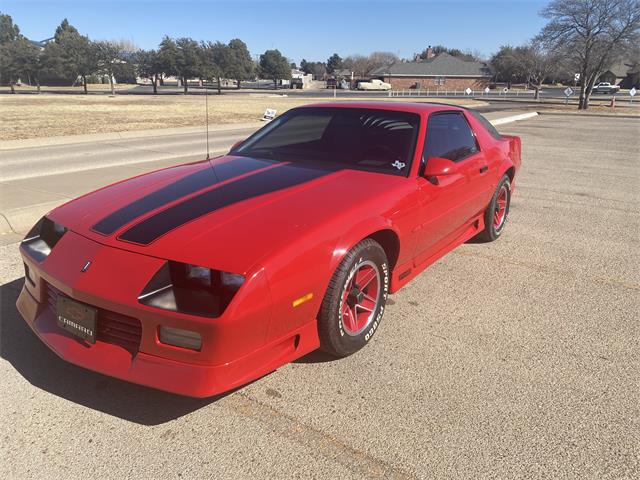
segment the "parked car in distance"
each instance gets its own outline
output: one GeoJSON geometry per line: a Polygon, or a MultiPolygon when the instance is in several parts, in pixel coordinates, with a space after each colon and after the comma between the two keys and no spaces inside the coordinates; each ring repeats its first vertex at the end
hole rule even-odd
{"type": "Polygon", "coordinates": [[[329,89],[341,89],[346,90],[350,89],[350,87],[349,82],[348,82],[344,79],[339,80],[332,78],[331,78],[326,81],[326,88],[329,89]]]}
{"type": "MultiPolygon", "coordinates": [[[[207,397],[237,388],[319,348],[338,358],[350,355],[367,345],[381,324],[388,294],[395,292],[452,249],[474,237],[477,241],[492,242],[503,234],[521,161],[521,138],[501,134],[479,113],[456,106],[429,103],[329,102],[291,109],[231,148],[228,155],[170,167],[125,180],[83,196],[52,210],[32,228],[20,245],[26,279],[16,307],[36,335],[62,359],[91,370],[139,384],[194,397],[207,397]]],[[[398,317],[390,328],[408,330],[415,319],[398,317]]],[[[426,348],[418,338],[410,348],[426,348]]],[[[469,285],[490,280],[470,278],[469,285]]]]}
{"type": "Polygon", "coordinates": [[[387,91],[391,89],[391,85],[378,79],[373,79],[369,81],[362,81],[358,82],[357,87],[358,90],[387,91]]]}
{"type": "Polygon", "coordinates": [[[616,93],[620,90],[620,86],[616,85],[612,85],[611,83],[607,82],[601,82],[596,85],[592,88],[592,93],[609,94],[616,93]]]}

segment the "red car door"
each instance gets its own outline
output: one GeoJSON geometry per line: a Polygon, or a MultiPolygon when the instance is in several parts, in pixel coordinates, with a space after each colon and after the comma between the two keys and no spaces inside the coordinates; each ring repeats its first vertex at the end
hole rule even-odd
{"type": "Polygon", "coordinates": [[[415,260],[416,266],[427,260],[462,232],[468,221],[483,209],[484,178],[487,172],[487,162],[463,113],[458,110],[432,113],[428,119],[419,184],[420,212],[420,222],[415,228],[419,230],[415,260]],[[439,176],[428,176],[430,162],[439,162],[438,158],[453,162],[454,172],[439,176]]]}

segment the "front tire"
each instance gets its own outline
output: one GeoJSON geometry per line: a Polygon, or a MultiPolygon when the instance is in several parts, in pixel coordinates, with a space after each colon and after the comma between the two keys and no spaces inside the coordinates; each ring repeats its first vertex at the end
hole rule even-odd
{"type": "Polygon", "coordinates": [[[346,357],[363,348],[372,337],[379,326],[385,308],[390,280],[388,262],[384,249],[372,239],[366,239],[360,242],[349,251],[333,274],[323,300],[318,318],[318,327],[321,349],[335,357],[346,357]]]}
{"type": "Polygon", "coordinates": [[[491,242],[497,240],[504,230],[505,225],[507,221],[510,205],[511,194],[510,181],[508,176],[504,174],[500,181],[489,205],[485,212],[484,217],[485,229],[477,236],[479,240],[486,242],[491,242]]]}

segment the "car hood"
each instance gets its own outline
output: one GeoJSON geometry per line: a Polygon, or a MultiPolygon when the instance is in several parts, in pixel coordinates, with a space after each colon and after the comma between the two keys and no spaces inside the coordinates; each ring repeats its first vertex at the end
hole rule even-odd
{"type": "Polygon", "coordinates": [[[282,162],[230,155],[211,160],[177,166],[138,176],[109,186],[76,199],[52,211],[48,216],[72,231],[102,244],[146,255],[209,267],[236,273],[246,273],[262,258],[275,249],[284,248],[305,233],[337,218],[348,218],[350,211],[371,205],[370,215],[383,214],[373,205],[407,183],[405,177],[347,169],[328,169],[307,164],[282,162]]]}

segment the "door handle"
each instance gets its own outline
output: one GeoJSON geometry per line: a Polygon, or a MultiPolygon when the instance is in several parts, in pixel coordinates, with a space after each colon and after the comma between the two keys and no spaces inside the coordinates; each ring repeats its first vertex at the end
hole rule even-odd
{"type": "Polygon", "coordinates": [[[480,170],[479,170],[481,174],[485,173],[486,171],[487,173],[488,167],[489,166],[484,166],[480,167],[480,170]]]}

